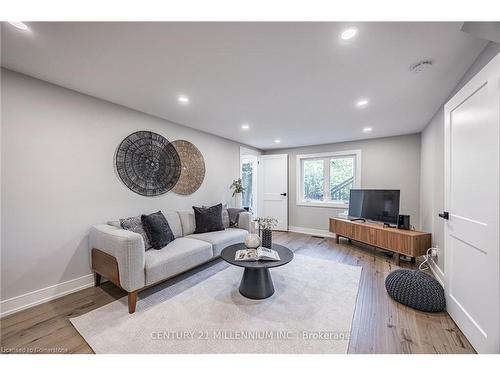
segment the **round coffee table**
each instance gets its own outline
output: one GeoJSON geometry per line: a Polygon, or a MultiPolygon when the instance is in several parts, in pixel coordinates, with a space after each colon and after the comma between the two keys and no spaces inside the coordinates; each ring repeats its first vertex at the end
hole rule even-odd
{"type": "Polygon", "coordinates": [[[222,259],[231,264],[236,266],[243,267],[244,270],[239,289],[240,294],[251,299],[264,299],[269,297],[274,294],[274,288],[271,276],[269,270],[271,268],[282,266],[290,262],[293,258],[293,252],[284,246],[276,244],[272,244],[272,249],[278,252],[281,261],[269,261],[265,260],[253,261],[239,261],[235,260],[236,251],[246,249],[245,243],[240,243],[224,248],[221,254],[222,259]]]}

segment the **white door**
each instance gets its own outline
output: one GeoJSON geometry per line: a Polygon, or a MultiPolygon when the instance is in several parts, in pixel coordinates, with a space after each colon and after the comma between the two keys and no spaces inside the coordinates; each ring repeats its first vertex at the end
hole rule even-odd
{"type": "Polygon", "coordinates": [[[278,219],[278,224],[275,230],[288,231],[288,154],[280,154],[278,155],[269,155],[259,156],[258,175],[258,199],[259,203],[258,207],[259,217],[265,217],[270,216],[278,219]]]}
{"type": "Polygon", "coordinates": [[[499,205],[499,166],[500,55],[498,55],[450,100],[445,106],[445,212],[439,216],[449,215],[445,228],[445,282],[447,309],[451,316],[474,347],[480,353],[499,353],[500,310],[499,205]]]}

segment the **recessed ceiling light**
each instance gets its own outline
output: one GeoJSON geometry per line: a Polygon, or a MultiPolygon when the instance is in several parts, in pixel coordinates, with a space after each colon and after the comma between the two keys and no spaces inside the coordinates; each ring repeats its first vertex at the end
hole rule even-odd
{"type": "Polygon", "coordinates": [[[26,31],[28,30],[28,26],[22,22],[18,21],[13,21],[15,22],[8,22],[8,23],[16,28],[21,30],[26,31]]]}
{"type": "Polygon", "coordinates": [[[274,143],[279,143],[282,141],[280,139],[276,139],[275,138],[274,143]]]}
{"type": "Polygon", "coordinates": [[[241,124],[241,129],[243,130],[247,130],[251,127],[247,124],[243,124],[242,126],[241,124]]]}
{"type": "Polygon", "coordinates": [[[187,96],[183,95],[179,95],[178,100],[181,103],[185,104],[189,103],[189,98],[187,96]]]}
{"type": "Polygon", "coordinates": [[[372,128],[370,127],[364,127],[363,130],[364,133],[370,133],[372,130],[372,128]]]}
{"type": "Polygon", "coordinates": [[[368,99],[361,99],[357,101],[356,104],[357,107],[360,108],[364,107],[368,105],[369,101],[368,99]]]}
{"type": "Polygon", "coordinates": [[[348,40],[353,38],[357,35],[357,31],[358,32],[356,28],[348,28],[341,33],[340,37],[344,40],[348,40]]]}

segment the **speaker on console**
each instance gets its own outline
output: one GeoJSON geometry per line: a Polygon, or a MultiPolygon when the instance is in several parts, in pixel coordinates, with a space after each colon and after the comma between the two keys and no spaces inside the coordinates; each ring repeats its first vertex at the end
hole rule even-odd
{"type": "Polygon", "coordinates": [[[410,230],[410,215],[398,215],[398,226],[397,224],[398,229],[401,229],[410,230]]]}

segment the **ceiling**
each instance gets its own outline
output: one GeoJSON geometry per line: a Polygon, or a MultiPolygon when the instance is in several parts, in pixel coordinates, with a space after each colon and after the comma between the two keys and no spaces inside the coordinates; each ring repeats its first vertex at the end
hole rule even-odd
{"type": "Polygon", "coordinates": [[[282,148],[413,133],[421,131],[488,42],[460,31],[462,23],[223,23],[38,23],[27,23],[29,31],[24,32],[2,23],[2,66],[22,73],[178,123],[263,149],[282,148]],[[427,59],[434,61],[431,68],[417,74],[408,69],[413,63],[427,59]],[[345,28],[354,26],[358,29],[357,37],[343,42],[338,36],[345,28]],[[363,109],[356,108],[355,102],[361,98],[369,98],[369,104],[363,109]],[[177,99],[180,94],[189,96],[190,104],[180,104],[177,99]],[[362,132],[365,126],[373,129],[369,135],[362,132]],[[241,130],[242,123],[249,124],[250,130],[241,130]]]}

